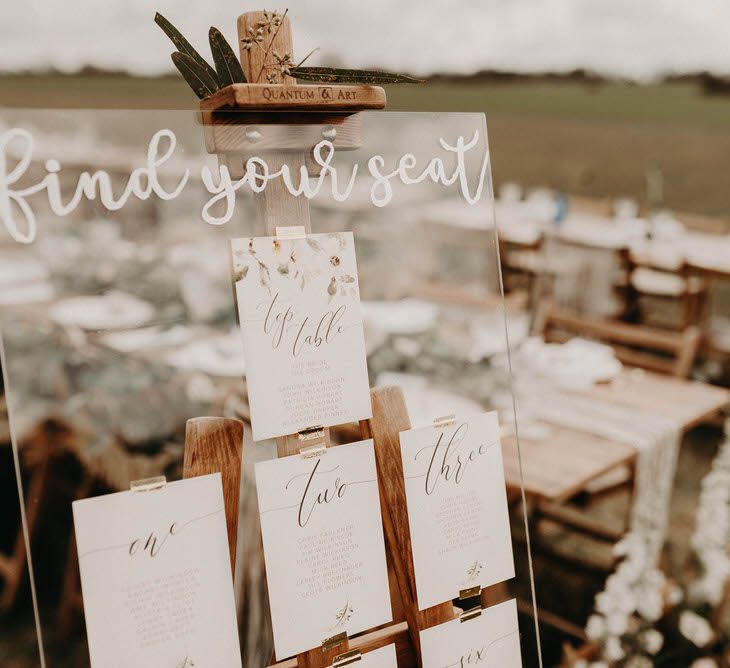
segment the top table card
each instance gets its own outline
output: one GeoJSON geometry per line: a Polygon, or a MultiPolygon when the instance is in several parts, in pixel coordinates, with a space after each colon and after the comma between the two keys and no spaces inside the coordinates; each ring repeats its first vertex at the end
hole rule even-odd
{"type": "Polygon", "coordinates": [[[459,418],[445,427],[430,426],[401,432],[400,439],[419,609],[423,610],[457,597],[461,590],[477,586],[486,587],[515,576],[498,421],[496,411],[464,419],[459,418]]]}
{"type": "Polygon", "coordinates": [[[253,436],[257,440],[292,434],[314,426],[329,426],[372,417],[353,234],[349,231],[331,234],[313,234],[297,239],[279,239],[275,237],[231,239],[232,261],[240,325],[242,332],[253,436]]]}
{"type": "Polygon", "coordinates": [[[76,501],[73,510],[91,662],[92,667],[133,666],[140,668],[211,666],[222,668],[240,668],[241,663],[221,479],[220,473],[169,483],[164,489],[142,492],[122,492],[76,501]]]}

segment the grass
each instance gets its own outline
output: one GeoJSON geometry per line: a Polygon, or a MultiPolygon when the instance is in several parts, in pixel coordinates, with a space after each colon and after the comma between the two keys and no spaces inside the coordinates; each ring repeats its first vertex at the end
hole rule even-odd
{"type": "MultiPolygon", "coordinates": [[[[696,82],[688,81],[642,86],[616,82],[600,83],[527,80],[508,82],[454,83],[438,82],[421,86],[389,87],[389,109],[398,110],[486,112],[488,120],[495,184],[515,180],[527,188],[549,186],[575,195],[610,198],[628,196],[644,202],[646,168],[658,162],[664,173],[665,203],[672,209],[721,217],[730,224],[730,96],[708,96],[696,82]]],[[[115,74],[78,76],[39,76],[7,75],[0,78],[0,105],[20,107],[163,108],[179,109],[194,108],[197,102],[181,78],[137,79],[115,74]]]]}

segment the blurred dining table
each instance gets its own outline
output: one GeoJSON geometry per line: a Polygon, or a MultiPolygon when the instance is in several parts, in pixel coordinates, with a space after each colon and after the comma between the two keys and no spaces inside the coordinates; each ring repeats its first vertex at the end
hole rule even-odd
{"type": "Polygon", "coordinates": [[[600,382],[587,389],[573,390],[561,389],[539,399],[543,407],[532,424],[521,420],[519,396],[517,402],[517,435],[514,428],[502,438],[502,444],[506,479],[509,490],[519,490],[522,484],[529,499],[558,502],[566,500],[609,471],[632,461],[638,453],[629,433],[634,425],[657,423],[671,425],[683,433],[712,418],[730,404],[730,391],[716,386],[657,374],[639,369],[625,369],[609,382],[600,382]]]}

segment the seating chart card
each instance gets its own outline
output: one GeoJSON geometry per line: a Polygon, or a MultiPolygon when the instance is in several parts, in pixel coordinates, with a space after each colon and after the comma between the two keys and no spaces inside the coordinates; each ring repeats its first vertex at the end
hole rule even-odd
{"type": "Polygon", "coordinates": [[[138,668],[213,666],[224,668],[240,668],[241,661],[220,473],[169,483],[164,489],[142,492],[122,492],[73,502],[73,510],[90,655],[92,668],[107,668],[111,666],[134,666],[138,668]]]}
{"type": "Polygon", "coordinates": [[[361,660],[356,663],[356,668],[397,668],[397,660],[395,644],[390,644],[362,655],[361,660]]]}
{"type": "Polygon", "coordinates": [[[255,468],[276,655],[279,660],[318,646],[326,639],[344,631],[350,635],[392,621],[392,617],[373,440],[329,448],[317,458],[296,455],[258,463],[255,468]]]}
{"type": "Polygon", "coordinates": [[[497,412],[491,412],[464,419],[459,418],[445,426],[433,425],[401,432],[400,440],[419,609],[425,609],[457,597],[461,590],[477,586],[485,587],[512,578],[515,574],[497,412]]]}
{"type": "Polygon", "coordinates": [[[254,440],[287,435],[315,426],[329,426],[371,417],[371,408],[354,242],[351,231],[331,234],[313,234],[297,239],[266,237],[235,239],[231,241],[232,263],[240,325],[242,334],[254,440]]]}
{"type": "Polygon", "coordinates": [[[456,619],[420,632],[422,668],[461,668],[467,666],[482,666],[486,668],[522,668],[516,600],[512,599],[500,604],[484,609],[480,615],[467,621],[456,619]]]}

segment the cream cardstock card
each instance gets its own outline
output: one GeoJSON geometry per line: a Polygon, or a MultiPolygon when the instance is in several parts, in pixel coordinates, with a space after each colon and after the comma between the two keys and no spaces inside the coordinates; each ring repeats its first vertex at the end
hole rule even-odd
{"type": "Polygon", "coordinates": [[[332,234],[312,234],[300,239],[282,239],[262,237],[231,240],[232,265],[244,353],[254,440],[291,434],[315,426],[327,426],[360,420],[372,416],[354,242],[351,231],[332,234]]]}
{"type": "Polygon", "coordinates": [[[522,668],[516,600],[512,599],[481,611],[481,615],[463,622],[458,619],[421,631],[420,638],[423,668],[464,668],[468,666],[476,668],[522,668]]]}
{"type": "Polygon", "coordinates": [[[325,639],[344,631],[351,635],[392,620],[388,580],[373,441],[366,441],[328,448],[320,457],[308,458],[298,455],[262,462],[256,464],[256,479],[276,654],[279,660],[319,646],[325,639]]]}
{"type": "Polygon", "coordinates": [[[498,420],[496,411],[458,419],[444,427],[430,426],[400,432],[400,440],[419,609],[424,609],[458,597],[460,590],[478,586],[485,587],[514,577],[514,566],[498,420]]]}
{"type": "Polygon", "coordinates": [[[397,659],[396,655],[395,644],[390,644],[362,655],[361,660],[356,663],[357,668],[397,668],[397,659]]]}
{"type": "Polygon", "coordinates": [[[218,668],[240,668],[241,663],[225,516],[220,473],[169,483],[164,489],[142,492],[122,492],[73,502],[73,511],[91,664],[93,668],[132,666],[139,668],[214,666],[218,668]]]}

